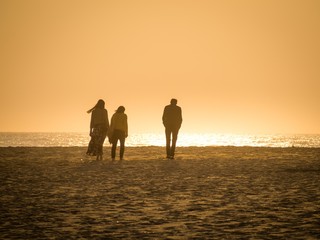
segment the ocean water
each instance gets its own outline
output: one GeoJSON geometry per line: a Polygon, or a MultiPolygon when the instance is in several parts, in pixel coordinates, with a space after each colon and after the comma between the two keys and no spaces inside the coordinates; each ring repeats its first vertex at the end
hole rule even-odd
{"type": "MultiPolygon", "coordinates": [[[[278,134],[274,135],[268,134],[263,135],[241,134],[204,134],[180,133],[178,139],[177,146],[180,147],[196,146],[200,147],[211,146],[241,146],[264,147],[320,147],[320,134],[313,135],[311,134],[306,135],[302,134],[292,135],[284,135],[278,134]]],[[[59,146],[63,147],[80,146],[87,146],[90,138],[87,133],[72,132],[72,133],[23,133],[8,133],[2,132],[0,135],[0,147],[16,147],[20,146],[29,147],[52,147],[59,146]]],[[[165,135],[160,133],[157,134],[153,133],[145,134],[133,134],[128,137],[126,141],[126,146],[134,147],[147,146],[165,146],[165,135]]],[[[110,145],[109,144],[106,138],[105,145],[106,146],[110,145]]]]}

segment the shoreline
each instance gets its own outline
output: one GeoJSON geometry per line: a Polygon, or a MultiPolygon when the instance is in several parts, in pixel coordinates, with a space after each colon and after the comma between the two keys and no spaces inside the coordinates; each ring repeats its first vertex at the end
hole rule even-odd
{"type": "MultiPolygon", "coordinates": [[[[177,147],[176,152],[175,159],[179,160],[216,159],[234,159],[243,160],[253,159],[257,160],[276,159],[296,159],[298,156],[300,160],[305,160],[318,158],[320,161],[320,148],[306,147],[267,147],[235,146],[221,146],[197,147],[177,147]]],[[[46,147],[0,147],[0,157],[6,158],[7,157],[21,159],[25,157],[28,159],[41,160],[41,158],[46,158],[70,161],[84,160],[88,161],[96,159],[94,156],[87,156],[86,153],[87,147],[77,146],[69,147],[53,147],[50,146],[46,147]]],[[[138,147],[126,147],[124,156],[126,160],[162,160],[165,156],[165,147],[159,146],[142,146],[138,147]]],[[[103,146],[104,160],[110,160],[111,146],[103,146]]],[[[116,154],[119,155],[119,147],[118,145],[116,154]]]]}
{"type": "MultiPolygon", "coordinates": [[[[202,148],[211,148],[215,149],[232,148],[245,148],[270,149],[320,149],[320,147],[300,146],[287,146],[283,147],[275,146],[236,146],[230,145],[222,146],[218,145],[216,146],[177,146],[176,149],[182,149],[193,148],[197,149],[202,148]]],[[[86,150],[87,146],[0,146],[0,149],[11,148],[39,148],[82,148],[86,150]]],[[[147,146],[126,146],[125,148],[131,149],[140,148],[159,148],[164,149],[167,147],[163,146],[154,145],[151,145],[147,146]]],[[[111,145],[107,146],[103,146],[103,149],[111,148],[111,145]]]]}
{"type": "MultiPolygon", "coordinates": [[[[184,133],[182,132],[179,136],[177,146],[191,147],[195,146],[200,147],[238,146],[281,147],[320,147],[320,134],[237,134],[220,134],[210,133],[206,134],[184,133]]],[[[62,146],[71,147],[73,146],[86,147],[90,139],[89,134],[79,133],[53,133],[30,133],[0,133],[0,146],[6,147],[9,146],[34,147],[39,146],[44,147],[49,146],[55,147],[62,146]]],[[[126,146],[135,147],[145,146],[150,147],[158,146],[165,147],[165,136],[163,134],[155,133],[144,133],[139,134],[131,134],[126,141],[126,146]]],[[[108,145],[107,139],[104,146],[108,145]]]]}

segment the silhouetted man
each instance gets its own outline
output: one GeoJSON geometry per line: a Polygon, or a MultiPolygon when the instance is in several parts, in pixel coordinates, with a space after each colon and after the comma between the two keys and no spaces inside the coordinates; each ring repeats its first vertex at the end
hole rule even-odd
{"type": "Polygon", "coordinates": [[[175,99],[171,99],[171,104],[166,106],[165,106],[162,118],[163,123],[165,127],[166,141],[166,148],[167,158],[169,158],[173,159],[174,157],[176,144],[178,133],[182,123],[182,112],[181,108],[177,105],[177,100],[175,99]],[[172,145],[171,142],[171,135],[172,137],[172,145]]]}

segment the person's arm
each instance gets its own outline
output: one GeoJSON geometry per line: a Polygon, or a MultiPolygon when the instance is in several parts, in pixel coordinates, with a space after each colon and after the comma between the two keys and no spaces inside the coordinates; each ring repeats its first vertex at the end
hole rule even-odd
{"type": "Polygon", "coordinates": [[[128,119],[126,114],[125,117],[125,137],[128,137],[128,119]]]}
{"type": "Polygon", "coordinates": [[[110,137],[111,138],[113,133],[114,123],[114,114],[111,118],[109,127],[108,132],[108,137],[110,137]]]}
{"type": "Polygon", "coordinates": [[[165,107],[163,113],[162,117],[162,121],[164,126],[166,125],[166,121],[167,115],[166,117],[167,113],[167,107],[165,107]]]}
{"type": "Polygon", "coordinates": [[[91,136],[93,131],[93,124],[94,122],[93,117],[93,113],[92,111],[91,116],[90,125],[89,136],[91,136]]]}
{"type": "Polygon", "coordinates": [[[180,120],[179,118],[180,122],[180,127],[181,125],[183,120],[182,115],[182,110],[183,109],[179,108],[180,109],[179,114],[179,116],[180,120]]]}
{"type": "Polygon", "coordinates": [[[105,115],[106,119],[106,129],[110,128],[109,127],[108,113],[106,109],[105,111],[106,115],[105,113],[106,117],[105,115]]]}

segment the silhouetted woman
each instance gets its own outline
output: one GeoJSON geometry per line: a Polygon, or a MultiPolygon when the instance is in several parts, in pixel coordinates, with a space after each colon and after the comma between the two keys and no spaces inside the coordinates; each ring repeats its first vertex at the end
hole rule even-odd
{"type": "Polygon", "coordinates": [[[113,115],[111,119],[111,122],[108,134],[110,144],[111,143],[112,144],[111,153],[112,160],[115,160],[116,153],[116,149],[118,140],[120,141],[120,160],[123,160],[125,145],[125,139],[128,135],[128,130],[127,115],[123,112],[125,112],[125,108],[122,106],[120,106],[113,115]]]}
{"type": "Polygon", "coordinates": [[[93,156],[97,156],[96,160],[102,160],[103,150],[103,144],[106,137],[109,126],[108,113],[106,109],[105,108],[105,103],[104,101],[100,99],[94,107],[87,111],[87,113],[91,113],[90,132],[91,139],[88,147],[87,154],[93,156]]]}

